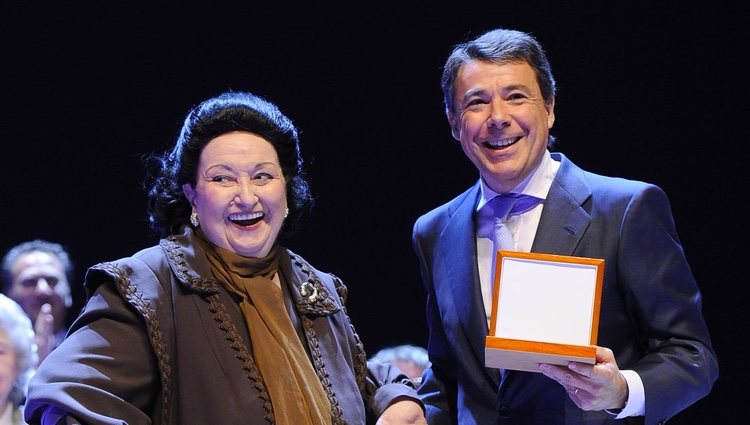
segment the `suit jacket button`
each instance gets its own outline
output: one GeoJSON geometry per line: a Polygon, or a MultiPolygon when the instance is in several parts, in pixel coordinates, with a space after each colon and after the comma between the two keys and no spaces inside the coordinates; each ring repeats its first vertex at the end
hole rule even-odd
{"type": "Polygon", "coordinates": [[[511,413],[511,411],[509,407],[505,406],[501,406],[498,411],[498,417],[504,419],[506,419],[510,417],[511,413]]]}

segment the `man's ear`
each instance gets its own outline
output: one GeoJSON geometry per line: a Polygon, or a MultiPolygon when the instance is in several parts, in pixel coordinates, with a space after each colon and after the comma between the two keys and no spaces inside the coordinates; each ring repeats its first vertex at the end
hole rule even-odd
{"type": "Polygon", "coordinates": [[[446,108],[445,112],[451,129],[451,133],[454,139],[460,142],[460,135],[459,122],[456,117],[451,111],[446,108]]]}
{"type": "Polygon", "coordinates": [[[183,192],[186,197],[191,205],[192,207],[193,203],[193,199],[195,195],[195,191],[191,184],[190,183],[186,183],[182,185],[183,192]]]}
{"type": "Polygon", "coordinates": [[[552,128],[555,121],[555,116],[554,112],[555,100],[553,97],[552,100],[547,104],[545,106],[548,116],[548,129],[552,128]]]}

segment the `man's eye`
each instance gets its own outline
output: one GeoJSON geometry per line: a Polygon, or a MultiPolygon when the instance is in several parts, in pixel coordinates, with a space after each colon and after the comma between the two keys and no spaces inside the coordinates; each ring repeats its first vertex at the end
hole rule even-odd
{"type": "Polygon", "coordinates": [[[27,279],[20,282],[20,286],[27,288],[35,287],[37,283],[37,281],[32,279],[27,279]]]}
{"type": "Polygon", "coordinates": [[[508,97],[508,101],[512,103],[518,103],[522,102],[528,97],[521,93],[513,93],[508,97]]]}
{"type": "Polygon", "coordinates": [[[475,111],[481,109],[481,108],[488,103],[484,100],[479,98],[475,98],[468,101],[465,105],[464,109],[466,110],[470,110],[475,111]]]}

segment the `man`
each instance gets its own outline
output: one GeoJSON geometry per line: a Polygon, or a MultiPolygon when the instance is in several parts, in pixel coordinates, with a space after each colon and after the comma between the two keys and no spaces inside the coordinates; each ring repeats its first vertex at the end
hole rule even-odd
{"type": "Polygon", "coordinates": [[[718,375],[718,364],[701,310],[701,294],[680,245],[666,194],[658,187],[645,183],[596,175],[578,168],[563,154],[550,152],[554,139],[549,133],[555,121],[555,82],[544,50],[532,36],[519,31],[496,29],[455,47],[444,66],[442,82],[447,117],[455,139],[479,172],[480,180],[458,197],[420,217],[414,225],[413,244],[427,292],[427,317],[430,333],[428,349],[432,366],[426,371],[420,393],[426,405],[429,424],[607,424],[625,418],[634,423],[660,424],[709,393],[718,375]],[[605,265],[595,365],[573,362],[565,366],[539,364],[539,373],[485,368],[484,351],[491,305],[494,244],[486,220],[492,220],[493,197],[509,193],[523,194],[529,203],[503,221],[512,235],[505,249],[605,259],[605,265]]]}
{"type": "Polygon", "coordinates": [[[73,266],[67,251],[59,244],[38,239],[18,244],[7,252],[2,261],[2,273],[4,284],[4,292],[21,306],[34,324],[40,363],[64,338],[67,328],[67,314],[72,305],[72,296],[69,281],[73,273],[73,266]]]}

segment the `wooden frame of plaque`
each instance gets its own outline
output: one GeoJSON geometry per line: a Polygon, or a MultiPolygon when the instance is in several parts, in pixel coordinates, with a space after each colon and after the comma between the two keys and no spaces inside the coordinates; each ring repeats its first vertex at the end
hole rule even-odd
{"type": "Polygon", "coordinates": [[[539,363],[565,365],[571,361],[595,364],[595,358],[604,267],[604,259],[499,250],[497,254],[494,278],[494,290],[489,334],[486,339],[485,350],[485,363],[487,367],[537,372],[539,363]]]}

